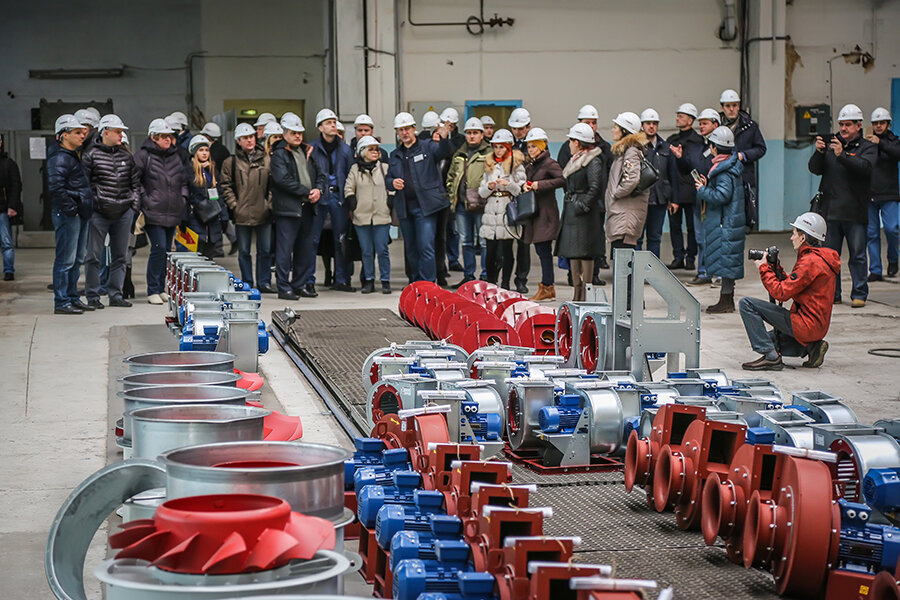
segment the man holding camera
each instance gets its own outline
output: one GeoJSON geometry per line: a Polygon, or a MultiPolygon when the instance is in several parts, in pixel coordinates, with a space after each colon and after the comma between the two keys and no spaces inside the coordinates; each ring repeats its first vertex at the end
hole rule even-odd
{"type": "Polygon", "coordinates": [[[777,248],[761,251],[750,251],[750,257],[755,259],[763,285],[770,294],[770,301],[747,297],[740,299],[739,310],[752,348],[763,355],[757,360],[743,363],[742,368],[746,370],[780,370],[784,367],[782,356],[808,357],[802,367],[817,368],[823,363],[829,345],[824,339],[829,327],[836,279],[840,270],[840,257],[836,251],[821,246],[826,237],[826,222],[820,214],[808,212],[801,215],[791,224],[794,229],[790,239],[798,257],[790,276],[785,274],[777,260],[777,248]],[[774,303],[793,299],[790,311],[774,303]],[[775,328],[767,332],[766,322],[775,328]]]}

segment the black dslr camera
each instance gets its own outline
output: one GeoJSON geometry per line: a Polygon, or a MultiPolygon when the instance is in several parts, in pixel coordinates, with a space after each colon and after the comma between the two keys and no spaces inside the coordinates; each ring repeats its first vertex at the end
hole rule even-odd
{"type": "Polygon", "coordinates": [[[774,245],[765,250],[759,249],[748,249],[748,258],[751,260],[761,260],[767,252],[767,262],[773,266],[778,264],[779,248],[774,245]]]}

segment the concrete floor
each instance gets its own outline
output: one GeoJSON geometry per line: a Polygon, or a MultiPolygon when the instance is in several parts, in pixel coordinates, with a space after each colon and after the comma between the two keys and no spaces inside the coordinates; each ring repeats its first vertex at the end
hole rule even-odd
{"type": "MultiPolygon", "coordinates": [[[[51,598],[44,576],[43,561],[48,528],[61,503],[77,484],[107,463],[107,444],[114,426],[108,413],[110,327],[163,323],[163,308],[146,304],[142,295],[131,309],[111,308],[79,316],[52,315],[52,293],[45,289],[50,277],[53,249],[18,250],[16,282],[0,282],[0,362],[4,367],[4,401],[8,415],[0,421],[0,578],[4,583],[4,597],[20,599],[51,598]]],[[[786,392],[802,389],[821,389],[843,398],[865,422],[899,414],[900,382],[898,359],[873,356],[866,352],[875,347],[900,347],[900,280],[871,284],[868,306],[853,310],[846,304],[835,307],[828,339],[831,347],[823,367],[815,371],[800,368],[765,374],[786,392]]],[[[273,401],[304,420],[304,440],[349,445],[350,441],[274,341],[271,351],[259,360],[273,401]]],[[[724,368],[730,376],[746,375],[739,364],[755,357],[748,345],[738,314],[703,316],[701,347],[701,366],[724,368]]],[[[395,310],[403,277],[401,244],[392,244],[393,278],[398,293],[363,295],[323,291],[317,299],[289,303],[264,295],[263,312],[267,321],[271,310],[290,304],[299,309],[386,307],[395,310]]],[[[737,283],[736,295],[766,297],[752,264],[747,262],[747,277],[737,283]]],[[[790,246],[787,234],[758,234],[748,240],[747,247],[790,246]]],[[[106,531],[97,534],[86,572],[104,556],[106,531]]],[[[718,291],[707,287],[689,288],[705,307],[716,300],[718,291]]],[[[136,287],[143,291],[146,248],[135,259],[136,287]]],[[[101,598],[98,582],[91,575],[86,577],[89,598],[101,598]]],[[[571,298],[571,287],[557,286],[559,301],[571,298]]],[[[219,263],[236,270],[236,257],[224,257],[219,263]]],[[[793,264],[793,251],[781,251],[785,264],[793,264]]],[[[537,258],[533,258],[531,281],[539,277],[537,258]]],[[[850,279],[844,269],[843,286],[847,291],[850,279]]],[[[648,310],[659,308],[660,303],[649,300],[648,310]]],[[[789,364],[799,366],[799,359],[788,359],[789,364]]],[[[677,272],[683,280],[693,274],[677,272]]]]}

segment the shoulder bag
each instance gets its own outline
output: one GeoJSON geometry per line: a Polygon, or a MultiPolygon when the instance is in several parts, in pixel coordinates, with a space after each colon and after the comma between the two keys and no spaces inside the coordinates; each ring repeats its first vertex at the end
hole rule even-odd
{"type": "Polygon", "coordinates": [[[640,171],[638,183],[631,196],[636,196],[641,194],[646,191],[651,187],[659,180],[660,176],[658,168],[647,158],[645,150],[640,153],[640,171]]]}

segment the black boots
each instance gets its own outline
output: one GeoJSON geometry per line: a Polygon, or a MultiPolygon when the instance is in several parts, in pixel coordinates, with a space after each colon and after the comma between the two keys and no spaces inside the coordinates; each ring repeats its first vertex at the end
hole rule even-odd
{"type": "Polygon", "coordinates": [[[729,294],[720,293],[720,297],[717,303],[706,308],[706,312],[712,314],[732,313],[735,312],[734,301],[734,293],[729,294]]]}

